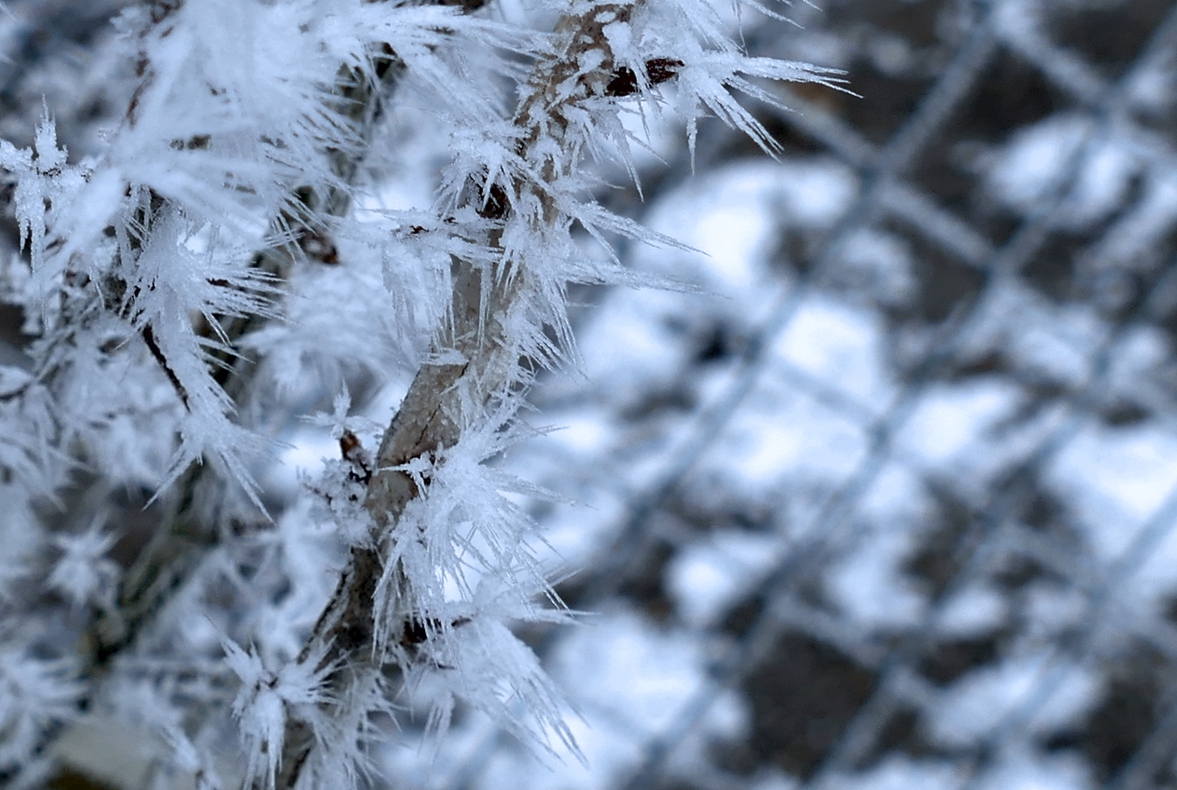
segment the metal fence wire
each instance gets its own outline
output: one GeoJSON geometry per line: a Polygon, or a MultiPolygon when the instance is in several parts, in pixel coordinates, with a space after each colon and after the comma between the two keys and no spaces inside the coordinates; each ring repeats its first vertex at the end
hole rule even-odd
{"type": "MultiPolygon", "coordinates": [[[[584,318],[588,383],[553,383],[536,396],[543,410],[574,426],[550,451],[583,475],[553,485],[595,506],[572,519],[596,541],[560,592],[573,607],[597,613],[584,628],[535,640],[588,719],[590,773],[560,767],[536,786],[743,788],[1177,788],[1177,566],[1177,433],[1174,380],[1177,83],[1177,6],[1155,0],[893,1],[793,9],[801,28],[757,26],[748,47],[804,59],[835,53],[859,97],[790,91],[781,96],[789,111],[757,110],[785,147],[777,165],[747,166],[741,144],[719,132],[699,141],[701,183],[665,186],[662,203],[748,199],[766,207],[768,241],[756,250],[758,302],[604,294],[584,318]],[[599,347],[627,332],[651,332],[676,349],[665,370],[629,373],[599,347]],[[820,202],[838,177],[847,188],[832,212],[808,223],[785,193],[820,202]],[[615,660],[630,667],[634,684],[666,682],[673,690],[645,695],[600,679],[615,660]],[[675,655],[698,661],[694,674],[676,669],[675,655]],[[635,620],[646,637],[623,636],[635,620]]],[[[420,784],[448,788],[496,787],[522,768],[490,725],[478,729],[420,784]]],[[[707,266],[723,270],[725,250],[740,231],[738,207],[717,220],[728,234],[707,266]]],[[[672,232],[684,223],[654,201],[646,218],[672,232]]],[[[667,256],[632,254],[654,267],[667,256]]]]}

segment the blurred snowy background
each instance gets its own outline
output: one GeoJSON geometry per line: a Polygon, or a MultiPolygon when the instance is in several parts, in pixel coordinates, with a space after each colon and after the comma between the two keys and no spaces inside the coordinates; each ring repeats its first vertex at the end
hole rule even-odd
{"type": "MultiPolygon", "coordinates": [[[[788,9],[789,23],[748,15],[742,22],[751,52],[845,68],[854,97],[823,89],[780,92],[791,112],[752,107],[783,147],[776,163],[718,123],[701,123],[693,170],[682,130],[656,128],[642,175],[644,202],[630,185],[602,191],[603,202],[700,250],[619,249],[630,266],[693,283],[700,293],[586,288],[575,295],[582,375],[549,375],[535,393],[534,425],[555,428],[502,459],[507,469],[564,497],[530,505],[548,531],[552,567],[568,571],[558,590],[570,607],[588,612],[581,626],[526,634],[583,715],[572,724],[588,763],[535,756],[480,718],[461,714],[443,741],[422,746],[423,717],[407,711],[385,755],[389,787],[437,790],[645,790],[1059,790],[1177,788],[1177,64],[1177,6],[1170,0],[822,0],[788,9]]],[[[117,1],[23,1],[0,20],[0,135],[26,145],[45,98],[72,153],[86,152],[125,109],[134,76],[107,55],[117,1]]],[[[329,408],[335,385],[323,383],[277,432],[291,447],[269,478],[269,495],[287,530],[308,519],[296,476],[338,450],[300,416],[329,408]]],[[[373,205],[429,202],[431,169],[444,153],[393,115],[373,205]]],[[[383,425],[408,379],[404,370],[390,381],[349,380],[354,402],[383,425]]],[[[0,312],[0,360],[20,361],[19,315],[0,312]]],[[[18,235],[10,211],[3,229],[11,246],[18,235]]]]}

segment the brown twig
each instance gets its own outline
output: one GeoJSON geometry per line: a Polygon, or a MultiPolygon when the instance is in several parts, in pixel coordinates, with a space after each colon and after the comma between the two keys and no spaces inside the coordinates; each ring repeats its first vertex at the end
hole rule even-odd
{"type": "MultiPolygon", "coordinates": [[[[479,410],[498,393],[528,376],[507,334],[511,314],[518,309],[526,272],[492,272],[487,276],[474,264],[456,260],[451,313],[434,342],[434,352],[457,350],[465,361],[459,364],[425,364],[420,368],[381,442],[364,504],[375,528],[370,546],[353,548],[336,590],[304,646],[299,660],[320,655],[319,667],[336,666],[328,681],[330,700],[351,700],[348,689],[368,682],[384,670],[375,642],[375,593],[381,578],[390,572],[396,590],[409,585],[399,566],[387,570],[382,555],[409,503],[422,494],[416,481],[403,468],[410,462],[459,443],[462,425],[480,417],[463,409],[479,410]]],[[[564,16],[556,30],[565,36],[566,49],[535,65],[529,91],[516,112],[520,156],[528,160],[548,134],[560,140],[570,124],[564,114],[578,101],[607,94],[607,85],[617,78],[612,61],[606,59],[594,73],[581,75],[577,92],[565,94],[568,77],[577,73],[583,53],[590,48],[607,48],[602,29],[607,22],[627,19],[630,6],[598,6],[588,17],[564,16]]],[[[513,210],[509,195],[533,192],[544,209],[535,221],[550,224],[558,220],[558,211],[548,191],[522,181],[506,188],[495,183],[484,202],[481,189],[468,190],[473,208],[483,216],[499,221],[508,220],[513,210]]],[[[316,744],[307,725],[292,715],[287,720],[281,767],[274,787],[285,790],[295,787],[316,744]]],[[[555,161],[543,153],[538,171],[551,183],[574,167],[574,153],[564,152],[565,161],[555,161]]],[[[402,640],[427,631],[424,618],[409,602],[400,613],[402,640]]],[[[503,259],[497,266],[518,266],[503,259]]]]}

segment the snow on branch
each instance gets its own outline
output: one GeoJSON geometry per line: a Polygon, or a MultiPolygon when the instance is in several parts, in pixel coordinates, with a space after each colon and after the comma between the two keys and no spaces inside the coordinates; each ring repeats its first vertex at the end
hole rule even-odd
{"type": "MultiPolygon", "coordinates": [[[[631,147],[647,145],[628,120],[671,114],[686,124],[692,147],[697,114],[709,111],[771,151],[773,141],[730,91],[773,102],[761,79],[837,83],[834,72],[744,55],[713,6],[701,0],[574,1],[547,30],[468,15],[481,6],[344,0],[158,0],[125,10],[117,24],[137,79],[125,114],[97,154],[72,164],[47,116],[28,150],[0,141],[0,165],[12,175],[19,235],[31,258],[18,291],[35,337],[32,372],[0,372],[0,459],[0,497],[16,482],[25,488],[13,510],[26,538],[13,556],[36,557],[52,544],[61,555],[41,592],[91,616],[79,656],[32,665],[11,683],[40,687],[41,678],[62,678],[41,714],[1,709],[0,727],[20,732],[22,754],[4,754],[0,772],[45,749],[50,738],[31,731],[78,708],[114,710],[151,684],[128,668],[137,660],[185,660],[163,635],[183,628],[206,654],[176,671],[154,717],[176,749],[166,766],[200,766],[204,784],[215,787],[198,733],[233,719],[240,735],[246,784],[259,788],[348,787],[371,765],[365,752],[376,712],[392,713],[392,696],[428,685],[435,693],[431,727],[444,728],[459,699],[488,713],[534,747],[549,749],[552,737],[576,753],[564,701],[536,657],[509,629],[510,622],[568,620],[531,546],[541,537],[517,496],[543,494],[498,469],[493,460],[533,433],[519,417],[538,370],[573,364],[577,356],[565,298],[570,283],[635,283],[608,246],[619,235],[654,245],[676,243],[598,205],[596,165],[620,163],[637,180],[631,147]],[[331,568],[328,551],[308,561],[304,541],[273,525],[242,537],[243,509],[219,489],[242,491],[260,513],[264,494],[252,471],[268,440],[246,414],[260,364],[243,359],[244,349],[268,349],[279,360],[313,354],[280,325],[295,279],[311,260],[320,283],[360,273],[347,250],[373,249],[391,295],[380,305],[403,313],[339,335],[374,344],[385,320],[417,329],[420,365],[379,445],[367,448],[338,410],[340,456],[312,486],[344,557],[335,592],[319,593],[309,579],[331,568]],[[419,111],[449,136],[451,160],[441,168],[436,203],[399,212],[356,208],[392,80],[410,97],[390,109],[419,111]],[[124,570],[109,559],[117,540],[98,519],[48,540],[30,505],[32,492],[51,495],[67,488],[71,463],[95,473],[94,496],[131,483],[174,496],[137,559],[124,570]],[[279,620],[267,633],[244,608],[203,598],[201,584],[214,577],[279,620]],[[204,698],[206,706],[183,727],[177,699],[204,698]],[[211,621],[218,662],[193,626],[211,621]],[[582,230],[606,247],[606,255],[584,249],[582,230]]],[[[29,661],[38,642],[0,632],[0,649],[29,661]]],[[[21,576],[19,564],[0,561],[0,602],[21,576]]]]}
{"type": "MultiPolygon", "coordinates": [[[[509,122],[487,112],[491,99],[436,97],[453,122],[455,159],[446,172],[437,227],[487,252],[471,259],[452,255],[453,289],[447,316],[433,340],[433,361],[422,365],[375,455],[374,468],[349,478],[365,482],[366,496],[351,512],[335,510],[337,518],[369,524],[367,531],[341,522],[341,532],[358,535],[337,589],[305,647],[302,658],[317,650],[340,668],[329,679],[331,705],[377,705],[347,692],[357,686],[368,688],[389,663],[398,667],[410,687],[423,673],[439,677],[446,691],[436,706],[434,721],[444,725],[456,694],[542,746],[546,730],[575,750],[558,695],[526,648],[500,624],[503,619],[551,619],[530,597],[537,593],[560,606],[528,548],[535,526],[504,494],[514,487],[484,463],[509,445],[536,364],[558,365],[574,350],[563,299],[567,283],[625,281],[612,263],[588,261],[570,236],[577,217],[595,216],[596,224],[655,243],[657,236],[600,210],[589,197],[592,181],[583,174],[587,158],[628,160],[630,135],[618,118],[628,97],[659,106],[655,88],[682,73],[718,74],[710,83],[694,82],[689,96],[709,107],[726,108],[725,119],[756,137],[761,132],[722,88],[728,84],[756,92],[733,74],[828,81],[828,75],[794,65],[744,59],[730,46],[718,57],[706,48],[714,32],[696,27],[689,16],[662,13],[651,4],[578,2],[563,15],[521,88],[521,99],[509,122]],[[661,51],[697,53],[696,62],[649,55],[661,51]],[[687,38],[690,46],[664,38],[674,33],[687,38]],[[515,593],[486,597],[490,587],[515,593]],[[510,699],[524,702],[523,717],[510,699]]],[[[357,755],[358,743],[322,745],[303,725],[289,721],[276,786],[293,787],[306,772],[321,777],[333,772],[326,756],[357,755]]],[[[339,479],[335,491],[343,495],[347,480],[339,479]]]]}

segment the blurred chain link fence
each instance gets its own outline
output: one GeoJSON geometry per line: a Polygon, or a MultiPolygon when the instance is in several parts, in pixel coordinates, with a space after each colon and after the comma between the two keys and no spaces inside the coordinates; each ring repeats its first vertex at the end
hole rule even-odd
{"type": "MultiPolygon", "coordinates": [[[[783,93],[789,112],[758,111],[785,147],[778,166],[745,164],[749,151],[728,134],[700,139],[700,184],[669,186],[650,203],[649,222],[674,234],[715,222],[718,237],[695,236],[713,257],[700,278],[731,300],[718,306],[700,297],[607,296],[586,318],[587,391],[560,384],[539,398],[547,412],[567,411],[564,463],[594,469],[569,492],[596,505],[601,543],[562,591],[573,607],[604,613],[586,632],[542,643],[596,729],[625,733],[590,759],[617,758],[589,785],[622,788],[1177,788],[1177,437],[1175,380],[1177,177],[1177,5],[1157,0],[1043,0],[830,2],[790,12],[803,30],[766,22],[749,34],[751,50],[845,67],[856,97],[821,91],[783,93]],[[611,638],[635,677],[677,677],[674,693],[596,692],[586,654],[611,638]],[[680,677],[615,632],[636,616],[667,655],[695,655],[700,671],[680,677]],[[655,372],[625,368],[625,339],[652,350],[655,372]],[[732,252],[749,233],[761,239],[750,253],[732,252]],[[711,205],[719,218],[691,216],[691,206],[711,205]]],[[[486,735],[436,787],[495,787],[501,741],[486,735]]],[[[542,786],[580,786],[579,781],[551,779],[542,786]]]]}

